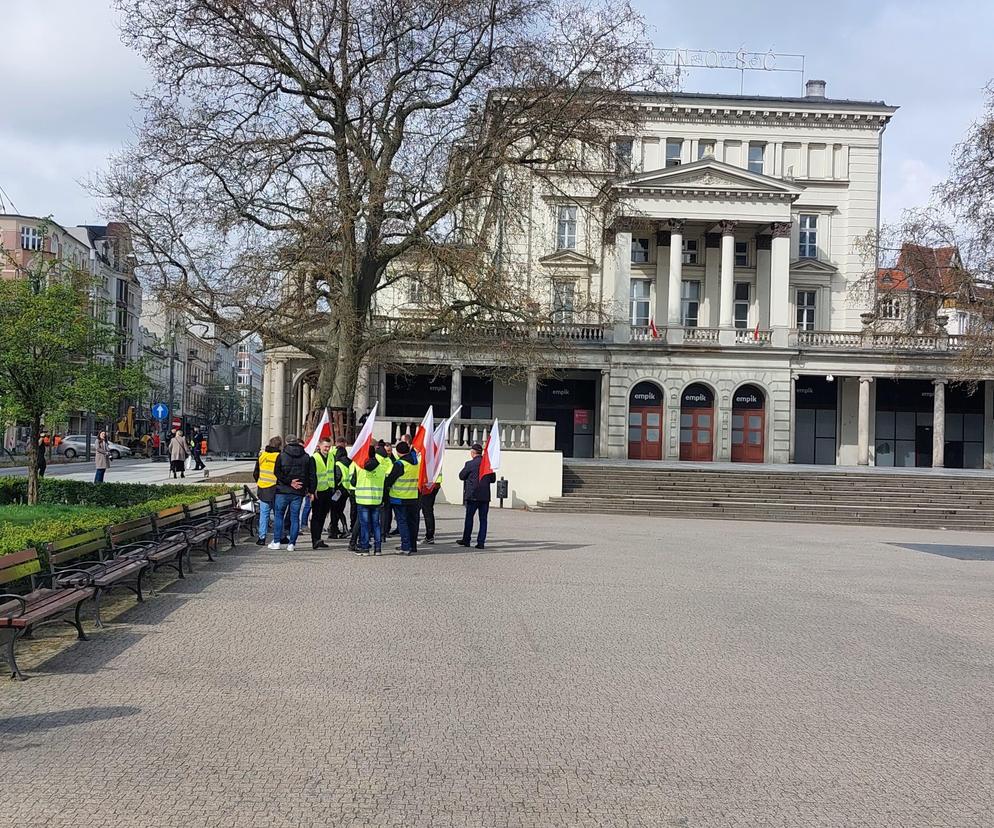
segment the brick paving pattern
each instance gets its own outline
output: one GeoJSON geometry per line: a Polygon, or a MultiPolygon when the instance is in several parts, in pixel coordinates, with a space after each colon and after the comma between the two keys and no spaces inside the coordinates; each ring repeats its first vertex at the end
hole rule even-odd
{"type": "MultiPolygon", "coordinates": [[[[0,685],[0,813],[22,826],[641,826],[826,826],[989,826],[994,824],[994,541],[981,534],[495,512],[491,548],[482,553],[442,543],[415,557],[354,558],[343,551],[280,553],[243,546],[136,608],[133,604],[86,643],[53,629],[23,651],[31,680],[0,685]]],[[[458,513],[441,507],[440,537],[454,537],[458,513]]]]}

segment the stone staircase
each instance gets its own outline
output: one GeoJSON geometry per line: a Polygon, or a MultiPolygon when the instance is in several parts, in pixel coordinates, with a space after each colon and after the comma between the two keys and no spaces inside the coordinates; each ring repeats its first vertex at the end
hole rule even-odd
{"type": "Polygon", "coordinates": [[[565,463],[563,477],[563,496],[542,502],[536,508],[541,511],[560,512],[651,515],[669,517],[816,523],[852,524],[972,530],[994,530],[994,476],[895,473],[883,471],[820,471],[815,467],[770,470],[761,466],[722,468],[612,464],[608,463],[565,463]]]}

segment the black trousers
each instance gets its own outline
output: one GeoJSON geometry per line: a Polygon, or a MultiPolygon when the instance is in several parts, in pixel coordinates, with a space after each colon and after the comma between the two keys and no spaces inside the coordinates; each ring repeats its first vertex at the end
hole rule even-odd
{"type": "Polygon", "coordinates": [[[393,517],[393,506],[385,490],[383,504],[381,510],[381,518],[382,537],[385,539],[389,534],[393,517]]]}
{"type": "Polygon", "coordinates": [[[324,525],[333,507],[332,497],[333,491],[331,488],[326,490],[317,492],[311,506],[310,524],[312,544],[316,544],[320,540],[324,525]]]}
{"type": "Polygon", "coordinates": [[[346,491],[340,489],[332,490],[332,501],[330,509],[329,537],[334,537],[340,534],[344,531],[343,525],[345,520],[344,515],[345,509],[349,502],[346,491]],[[334,498],[337,493],[337,500],[334,498]]]}
{"type": "Polygon", "coordinates": [[[360,526],[358,518],[358,505],[356,501],[354,492],[350,492],[351,510],[351,530],[350,547],[357,547],[360,533],[360,526]]]}
{"type": "Polygon", "coordinates": [[[195,462],[195,466],[194,470],[200,470],[205,468],[205,465],[202,460],[200,452],[193,452],[192,456],[193,456],[195,462]]]}
{"type": "Polygon", "coordinates": [[[435,501],[440,487],[428,494],[420,494],[420,506],[422,514],[424,518],[425,532],[425,540],[429,541],[434,539],[435,531],[435,518],[434,511],[435,501]]]}

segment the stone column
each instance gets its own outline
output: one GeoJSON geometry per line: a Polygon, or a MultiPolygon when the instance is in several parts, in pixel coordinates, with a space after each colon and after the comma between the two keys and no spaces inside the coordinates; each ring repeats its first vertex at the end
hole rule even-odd
{"type": "Polygon", "coordinates": [[[729,329],[733,327],[734,281],[734,251],[736,222],[722,220],[719,224],[721,235],[720,290],[719,309],[719,327],[729,329]]]}
{"type": "Polygon", "coordinates": [[[615,321],[614,332],[614,342],[619,343],[625,343],[630,341],[631,335],[631,316],[630,307],[632,234],[630,230],[619,230],[615,235],[615,245],[614,288],[613,299],[614,311],[613,316],[615,321]]]}
{"type": "Polygon", "coordinates": [[[525,405],[525,415],[524,419],[527,421],[535,421],[537,416],[537,372],[533,369],[527,370],[525,405]]]}
{"type": "Polygon", "coordinates": [[[858,457],[857,461],[859,465],[869,465],[869,430],[870,400],[870,385],[873,379],[872,377],[859,377],[858,415],[858,457]]]}
{"type": "Polygon", "coordinates": [[[790,327],[789,313],[790,301],[789,292],[790,242],[791,224],[786,222],[772,224],[772,232],[770,277],[770,327],[772,331],[773,344],[778,347],[787,347],[787,333],[790,327]]]}
{"type": "Polygon", "coordinates": [[[670,232],[670,253],[668,291],[667,325],[671,328],[679,328],[681,324],[680,314],[681,308],[682,258],[682,249],[684,221],[674,219],[669,222],[670,232]]]}
{"type": "Polygon", "coordinates": [[[599,419],[599,439],[598,456],[604,458],[609,457],[610,427],[610,371],[606,369],[601,369],[599,419]]]}
{"type": "Polygon", "coordinates": [[[276,359],[273,366],[273,406],[271,428],[275,435],[285,436],[285,384],[286,364],[284,359],[276,359]]]}
{"type": "Polygon", "coordinates": [[[994,381],[988,380],[983,382],[984,396],[984,469],[994,469],[994,381]]]}
{"type": "Polygon", "coordinates": [[[770,322],[771,291],[772,273],[771,267],[772,253],[772,237],[768,235],[756,235],[756,297],[758,312],[758,322],[760,329],[770,329],[770,322]]]}
{"type": "Polygon", "coordinates": [[[378,390],[378,411],[380,417],[387,417],[386,394],[386,387],[387,383],[386,376],[386,369],[382,366],[377,366],[378,390]]]}
{"type": "Polygon", "coordinates": [[[934,386],[933,409],[933,439],[932,468],[942,468],[944,464],[945,420],[945,390],[947,379],[937,379],[932,382],[934,386]]]}
{"type": "MultiPolygon", "coordinates": [[[[454,414],[457,408],[461,405],[462,395],[462,374],[463,366],[452,366],[451,373],[450,404],[450,415],[454,414]]],[[[468,418],[469,414],[465,412],[461,412],[458,419],[463,419],[468,418]]]]}
{"type": "Polygon", "coordinates": [[[264,362],[262,396],[262,406],[261,415],[262,423],[261,427],[262,433],[262,444],[260,448],[264,447],[267,443],[271,435],[272,390],[272,369],[271,362],[268,357],[264,357],[264,362]]]}

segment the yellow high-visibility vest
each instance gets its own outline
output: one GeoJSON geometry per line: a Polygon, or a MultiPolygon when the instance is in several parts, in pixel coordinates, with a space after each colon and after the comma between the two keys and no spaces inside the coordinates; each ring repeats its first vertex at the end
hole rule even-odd
{"type": "Polygon", "coordinates": [[[316,451],[313,456],[317,474],[317,480],[316,491],[325,491],[334,487],[335,464],[329,461],[322,455],[320,451],[316,451]]]}
{"type": "Polygon", "coordinates": [[[395,461],[401,464],[403,469],[402,475],[394,481],[390,489],[390,496],[402,500],[410,500],[418,498],[418,480],[421,463],[420,459],[412,464],[402,460],[395,461]]]}
{"type": "Polygon", "coordinates": [[[368,471],[361,465],[354,463],[356,480],[354,489],[357,505],[368,506],[377,506],[382,503],[386,473],[386,466],[379,462],[373,471],[368,471]]]}
{"type": "Polygon", "coordinates": [[[341,487],[347,491],[353,491],[353,486],[351,480],[351,468],[342,461],[338,460],[335,465],[338,467],[340,475],[341,487]]]}
{"type": "Polygon", "coordinates": [[[258,487],[261,489],[275,486],[278,483],[274,473],[275,462],[280,453],[263,450],[259,455],[258,461],[259,467],[258,487]]]}

